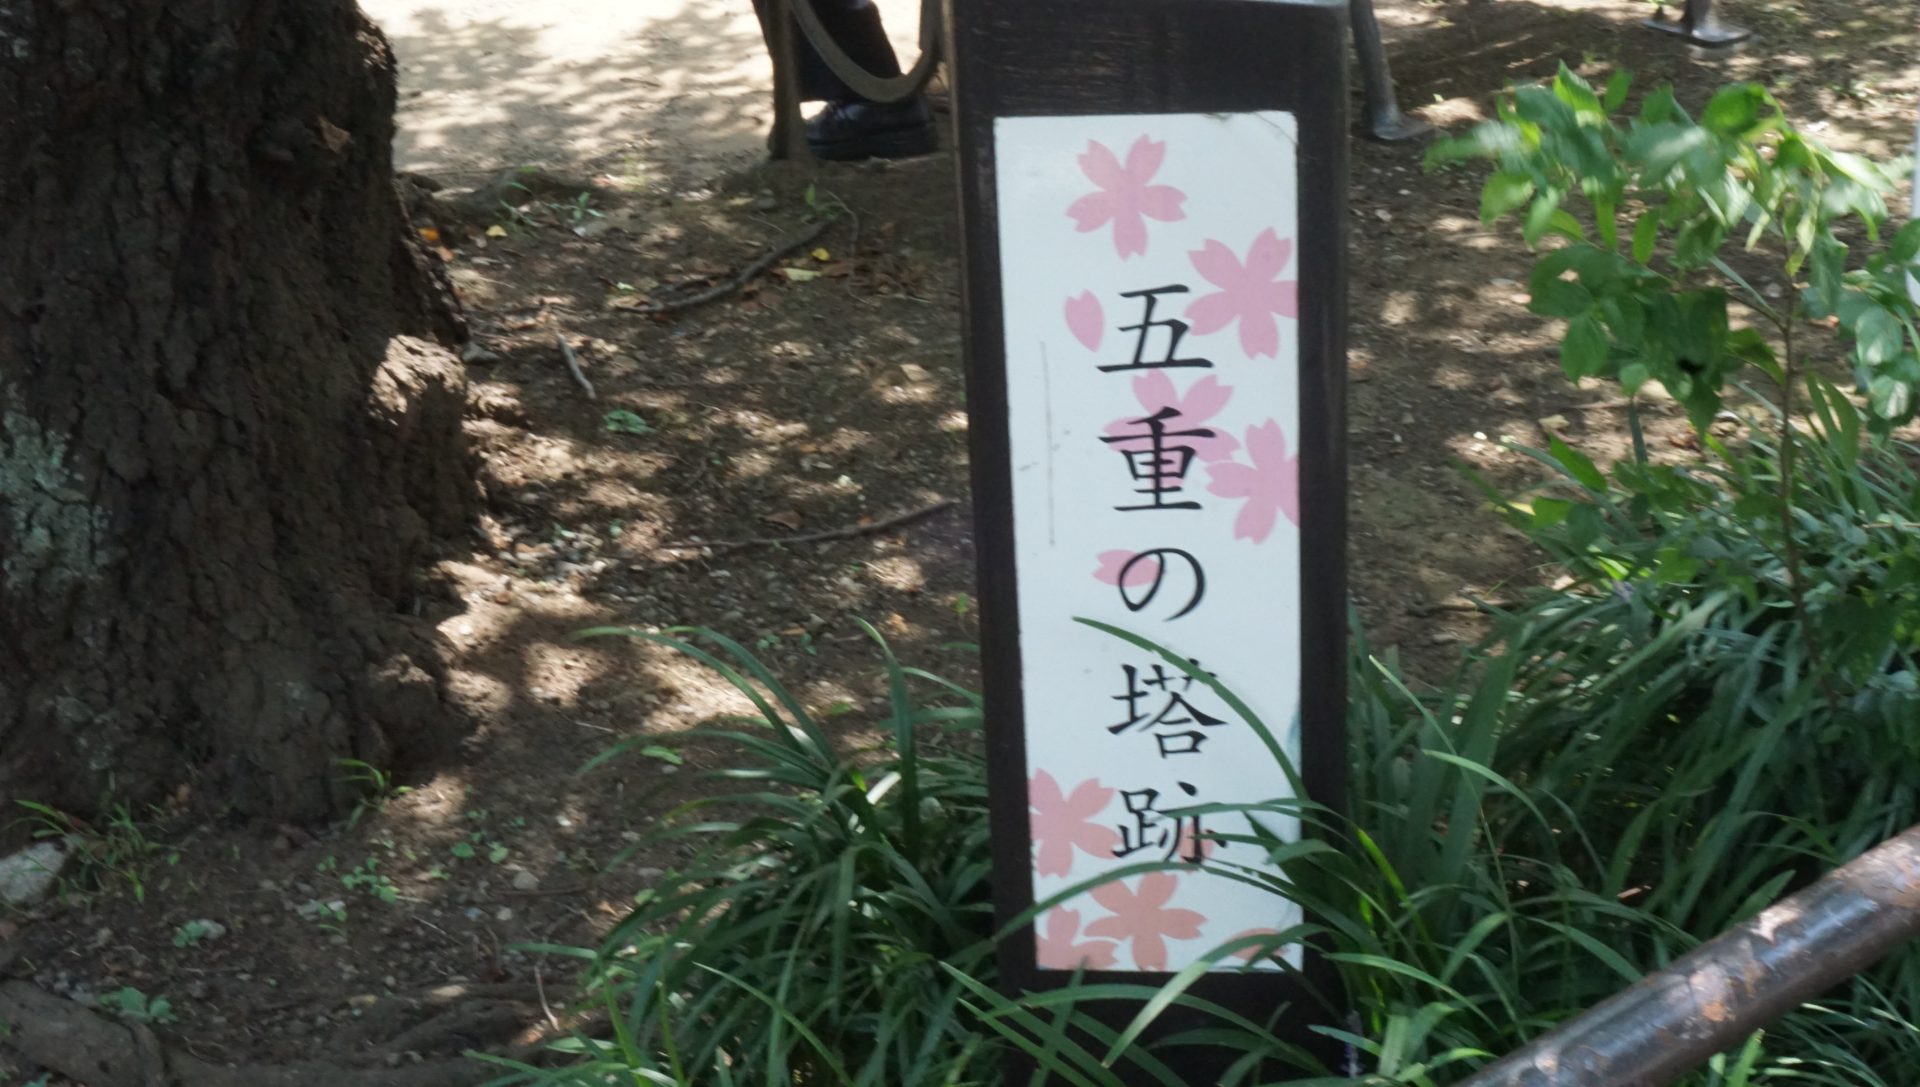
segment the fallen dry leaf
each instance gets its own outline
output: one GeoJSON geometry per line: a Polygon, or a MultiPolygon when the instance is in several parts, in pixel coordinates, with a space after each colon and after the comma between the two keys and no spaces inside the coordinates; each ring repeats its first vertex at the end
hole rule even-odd
{"type": "Polygon", "coordinates": [[[824,263],[831,259],[831,254],[825,247],[817,247],[810,251],[810,255],[817,261],[824,263]]]}
{"type": "Polygon", "coordinates": [[[491,238],[505,238],[508,234],[507,230],[498,224],[487,227],[485,235],[491,238]]]}
{"type": "Polygon", "coordinates": [[[791,282],[804,282],[819,278],[821,273],[815,270],[787,267],[783,267],[778,270],[791,282]]]}
{"type": "Polygon", "coordinates": [[[793,530],[799,529],[803,523],[803,519],[799,511],[787,510],[765,515],[761,517],[763,521],[793,530]]]}

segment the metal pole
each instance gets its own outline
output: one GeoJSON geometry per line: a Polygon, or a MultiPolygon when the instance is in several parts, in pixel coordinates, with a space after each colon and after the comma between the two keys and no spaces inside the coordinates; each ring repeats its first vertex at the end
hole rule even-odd
{"type": "Polygon", "coordinates": [[[1866,969],[1920,932],[1920,827],[1913,827],[1784,900],[1465,1081],[1463,1087],[1661,1087],[1828,988],[1866,969]]]}
{"type": "Polygon", "coordinates": [[[1349,0],[1349,17],[1364,84],[1367,134],[1376,140],[1391,142],[1416,138],[1431,132],[1431,127],[1424,122],[1405,116],[1398,106],[1379,26],[1371,0],[1349,0]]]}

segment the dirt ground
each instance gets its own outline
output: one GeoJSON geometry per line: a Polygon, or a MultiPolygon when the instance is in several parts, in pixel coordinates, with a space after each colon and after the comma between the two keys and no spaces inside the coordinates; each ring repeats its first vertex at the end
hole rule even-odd
{"type": "MultiPolygon", "coordinates": [[[[735,704],[721,682],[670,653],[626,640],[575,640],[583,627],[713,625],[752,646],[814,704],[849,704],[854,735],[879,691],[876,656],[855,621],[871,620],[909,661],[968,682],[975,632],[951,158],[804,170],[761,165],[767,71],[747,4],[368,0],[403,61],[401,166],[459,189],[528,163],[596,185],[584,201],[564,192],[438,237],[476,333],[470,432],[492,506],[477,539],[447,551],[431,608],[455,654],[457,692],[480,723],[456,761],[414,776],[350,824],[326,828],[229,827],[186,785],[178,812],[134,813],[139,831],[118,836],[130,875],[0,923],[16,975],[86,1001],[129,986],[172,1003],[160,1035],[215,1063],[323,1058],[373,1067],[537,1040],[566,1009],[567,970],[517,944],[592,945],[674,857],[654,852],[614,861],[666,808],[699,790],[700,748],[682,765],[633,757],[581,776],[581,764],[625,736],[674,733],[735,704]],[[732,275],[775,242],[811,229],[826,208],[852,211],[730,299],[660,317],[640,310],[732,275]],[[593,396],[569,374],[560,341],[572,349],[593,396]],[[843,537],[815,543],[754,542],[823,532],[843,537]]],[[[1526,472],[1499,439],[1543,442],[1541,419],[1562,418],[1568,440],[1601,454],[1624,447],[1624,420],[1608,389],[1572,389],[1559,374],[1553,325],[1524,310],[1526,257],[1515,230],[1478,224],[1476,171],[1422,172],[1422,146],[1355,142],[1351,196],[1351,570],[1357,611],[1371,639],[1434,674],[1480,631],[1467,600],[1502,597],[1536,581],[1537,556],[1488,514],[1458,464],[1516,483],[1526,472]]],[[[1382,0],[1403,105],[1444,129],[1481,119],[1505,84],[1549,75],[1562,60],[1593,79],[1627,64],[1642,88],[1671,80],[1690,104],[1730,79],[1764,79],[1828,142],[1881,155],[1905,152],[1920,87],[1920,47],[1909,0],[1722,1],[1726,16],[1760,31],[1757,42],[1729,56],[1701,56],[1636,26],[1647,4],[1572,0],[1382,0]]],[[[909,51],[912,7],[887,5],[909,51]]]]}

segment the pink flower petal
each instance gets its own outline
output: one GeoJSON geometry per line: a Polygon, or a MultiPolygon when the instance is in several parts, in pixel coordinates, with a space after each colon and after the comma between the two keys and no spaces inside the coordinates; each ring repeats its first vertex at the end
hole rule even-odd
{"type": "Polygon", "coordinates": [[[1086,195],[1074,201],[1067,210],[1067,214],[1075,220],[1077,230],[1084,233],[1096,230],[1114,218],[1116,213],[1116,202],[1110,194],[1103,191],[1086,195]]]}
{"type": "Polygon", "coordinates": [[[1090,140],[1086,151],[1078,155],[1078,163],[1084,175],[1101,189],[1113,190],[1127,188],[1129,179],[1125,170],[1113,152],[1102,143],[1090,140]]]}
{"type": "Polygon", "coordinates": [[[1224,290],[1202,296],[1186,307],[1185,316],[1194,334],[1205,335],[1226,328],[1240,313],[1232,295],[1224,290]]]}
{"type": "Polygon", "coordinates": [[[1076,937],[1080,922],[1079,913],[1058,906],[1048,914],[1045,934],[1037,941],[1036,962],[1042,968],[1068,970],[1081,969],[1109,969],[1114,965],[1116,948],[1114,944],[1103,941],[1077,942],[1076,937]]]}
{"type": "Polygon", "coordinates": [[[1170,872],[1151,872],[1141,877],[1136,897],[1141,905],[1156,908],[1165,904],[1178,889],[1179,879],[1170,872]]]}
{"type": "Polygon", "coordinates": [[[1165,141],[1155,141],[1142,134],[1130,148],[1124,169],[1128,180],[1136,186],[1142,186],[1154,176],[1164,162],[1166,146],[1165,141]]]}
{"type": "Polygon", "coordinates": [[[1235,462],[1208,464],[1209,480],[1208,491],[1217,496],[1229,498],[1244,498],[1255,494],[1259,483],[1258,474],[1254,468],[1235,462]]]}
{"type": "Polygon", "coordinates": [[[1113,788],[1103,787],[1097,779],[1088,779],[1078,784],[1065,799],[1063,809],[1083,819],[1096,815],[1109,804],[1114,794],[1113,788]]]}
{"type": "Polygon", "coordinates": [[[1066,875],[1071,871],[1073,858],[1073,847],[1070,840],[1058,838],[1039,838],[1036,834],[1036,871],[1043,876],[1055,876],[1066,875]]]}
{"type": "Polygon", "coordinates": [[[1166,971],[1167,951],[1165,941],[1156,933],[1138,934],[1132,941],[1131,951],[1137,968],[1143,971],[1154,972],[1162,972],[1166,971]]]}
{"type": "Polygon", "coordinates": [[[1040,770],[1033,775],[1029,788],[1029,806],[1036,809],[1056,809],[1065,803],[1065,796],[1055,778],[1048,772],[1040,770]]]}
{"type": "Polygon", "coordinates": [[[1229,247],[1217,240],[1208,240],[1201,249],[1189,252],[1190,261],[1195,269],[1210,282],[1221,287],[1231,287],[1237,284],[1242,275],[1240,262],[1229,247]]]}
{"type": "MultiPolygon", "coordinates": [[[[1135,896],[1123,881],[1115,881],[1093,887],[1088,893],[1093,899],[1112,913],[1117,915],[1124,914],[1132,910],[1135,896]]],[[[1095,922],[1099,924],[1116,918],[1105,918],[1095,922]]],[[[1094,929],[1090,926],[1087,931],[1092,934],[1094,929]]]]}
{"type": "MultiPolygon", "coordinates": [[[[1170,377],[1162,370],[1153,370],[1134,378],[1131,384],[1132,390],[1144,413],[1151,415],[1167,407],[1180,408],[1183,403],[1170,377]]],[[[1206,380],[1216,380],[1210,377],[1206,380]]]]}
{"type": "Polygon", "coordinates": [[[1195,939],[1201,935],[1201,927],[1206,921],[1205,915],[1190,909],[1175,908],[1161,910],[1158,915],[1160,923],[1160,930],[1164,935],[1179,939],[1195,939]]]}
{"type": "Polygon", "coordinates": [[[1285,434],[1277,420],[1270,420],[1248,428],[1245,442],[1251,457],[1262,469],[1270,471],[1279,467],[1288,459],[1288,446],[1285,434]]]}
{"type": "Polygon", "coordinates": [[[1122,571],[1126,571],[1126,588],[1136,588],[1149,584],[1160,576],[1160,564],[1158,560],[1148,560],[1134,564],[1130,570],[1126,567],[1134,558],[1137,553],[1124,550],[1111,550],[1102,552],[1097,556],[1099,564],[1094,573],[1095,579],[1105,584],[1120,586],[1122,571]]]}
{"type": "Polygon", "coordinates": [[[1279,239],[1272,229],[1268,228],[1257,235],[1250,247],[1244,269],[1248,280],[1263,283],[1275,279],[1284,268],[1291,253],[1292,241],[1279,239]]]}
{"type": "Polygon", "coordinates": [[[1251,357],[1277,357],[1279,342],[1277,325],[1269,310],[1263,309],[1249,311],[1243,310],[1241,314],[1239,338],[1243,350],[1251,357]]]}
{"type": "Polygon", "coordinates": [[[1114,222],[1114,242],[1117,255],[1123,259],[1139,254],[1144,254],[1146,250],[1147,234],[1144,220],[1137,213],[1129,215],[1117,215],[1114,222]]]}
{"type": "MultiPolygon", "coordinates": [[[[1209,419],[1225,408],[1232,395],[1234,387],[1222,385],[1217,376],[1210,375],[1195,382],[1179,405],[1188,417],[1196,419],[1209,419]]],[[[1161,371],[1153,371],[1152,376],[1162,378],[1171,390],[1171,382],[1161,371]]],[[[1139,396],[1142,379],[1135,378],[1134,391],[1139,396]]],[[[1140,401],[1150,412],[1158,409],[1149,405],[1143,396],[1140,401]]]]}
{"type": "Polygon", "coordinates": [[[1144,215],[1160,221],[1177,221],[1185,218],[1184,205],[1186,194],[1173,186],[1155,185],[1146,187],[1140,194],[1139,210],[1144,215]]]}
{"type": "Polygon", "coordinates": [[[1083,291],[1080,295],[1067,299],[1064,309],[1066,322],[1074,337],[1090,351],[1099,349],[1104,333],[1104,319],[1103,308],[1098,298],[1090,291],[1083,291]]]}
{"type": "Polygon", "coordinates": [[[1279,510],[1278,504],[1262,496],[1255,496],[1244,505],[1236,516],[1233,536],[1237,539],[1249,539],[1256,544],[1266,542],[1275,527],[1279,510]]]}

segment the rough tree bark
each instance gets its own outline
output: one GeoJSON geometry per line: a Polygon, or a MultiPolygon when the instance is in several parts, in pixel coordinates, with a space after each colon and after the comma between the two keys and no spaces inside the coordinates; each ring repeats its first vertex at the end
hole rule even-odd
{"type": "Polygon", "coordinates": [[[460,432],[464,377],[447,348],[460,322],[411,236],[391,183],[394,65],[386,41],[350,0],[0,0],[0,799],[30,795],[84,811],[104,795],[147,799],[189,780],[244,813],[308,819],[340,810],[340,756],[386,765],[445,740],[459,719],[446,705],[430,632],[411,621],[417,571],[435,536],[460,529],[476,495],[460,432]]]}

